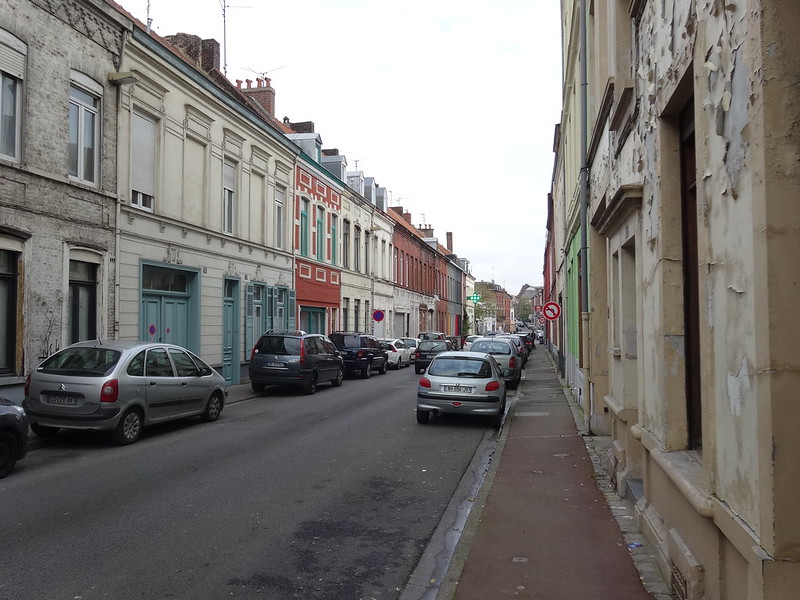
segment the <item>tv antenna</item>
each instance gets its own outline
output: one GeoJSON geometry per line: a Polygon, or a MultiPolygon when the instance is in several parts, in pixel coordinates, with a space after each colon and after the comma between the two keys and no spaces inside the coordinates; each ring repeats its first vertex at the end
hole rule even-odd
{"type": "Polygon", "coordinates": [[[222,9],[223,25],[223,73],[227,78],[227,34],[226,13],[228,8],[253,8],[250,6],[233,6],[226,4],[225,0],[218,0],[222,9]]]}
{"type": "Polygon", "coordinates": [[[269,74],[281,69],[286,66],[282,66],[276,68],[265,71],[258,71],[250,68],[246,68],[246,70],[251,72],[257,75],[262,79],[267,79],[269,74]]]}

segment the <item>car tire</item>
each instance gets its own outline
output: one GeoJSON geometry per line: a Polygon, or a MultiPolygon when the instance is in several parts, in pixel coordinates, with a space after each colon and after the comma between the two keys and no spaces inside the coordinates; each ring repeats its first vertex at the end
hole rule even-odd
{"type": "Polygon", "coordinates": [[[143,425],[143,421],[142,416],[138,409],[134,408],[129,408],[123,415],[112,434],[113,441],[120,445],[127,445],[135,443],[140,437],[143,425]]]}
{"type": "Polygon", "coordinates": [[[207,422],[212,422],[218,420],[222,412],[224,401],[219,393],[215,392],[208,400],[205,411],[201,416],[202,421],[207,422]]]}
{"type": "Polygon", "coordinates": [[[6,477],[11,471],[16,463],[18,456],[19,443],[14,435],[7,431],[0,431],[0,479],[6,477]]]}
{"type": "Polygon", "coordinates": [[[416,417],[417,423],[421,424],[425,424],[429,422],[430,412],[424,410],[416,409],[416,417]]]}
{"type": "Polygon", "coordinates": [[[303,390],[306,395],[312,395],[316,392],[318,383],[318,377],[317,373],[312,373],[310,378],[308,382],[304,386],[303,390]]]}
{"type": "Polygon", "coordinates": [[[421,374],[423,370],[421,367],[415,365],[415,373],[417,374],[421,374]]]}
{"type": "Polygon", "coordinates": [[[31,423],[30,428],[38,437],[47,438],[51,438],[57,435],[59,428],[40,425],[37,423],[31,423]]]}
{"type": "Polygon", "coordinates": [[[254,392],[258,393],[262,393],[263,392],[265,388],[265,384],[261,383],[251,382],[251,387],[253,391],[254,392]]]}
{"type": "Polygon", "coordinates": [[[343,384],[344,376],[344,372],[342,368],[338,369],[338,370],[335,378],[331,380],[331,385],[334,387],[339,387],[343,384]]]}
{"type": "Polygon", "coordinates": [[[379,374],[384,375],[388,372],[388,362],[386,361],[385,360],[379,370],[379,374]]]}
{"type": "Polygon", "coordinates": [[[363,379],[367,379],[371,377],[371,374],[372,366],[370,362],[363,370],[361,375],[363,379]]]}

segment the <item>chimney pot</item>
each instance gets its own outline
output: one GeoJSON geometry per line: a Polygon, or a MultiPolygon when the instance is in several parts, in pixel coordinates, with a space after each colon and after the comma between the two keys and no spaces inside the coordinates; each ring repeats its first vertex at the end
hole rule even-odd
{"type": "Polygon", "coordinates": [[[240,79],[236,79],[237,88],[240,89],[241,89],[242,83],[244,82],[240,79]]]}
{"type": "Polygon", "coordinates": [[[246,79],[247,89],[250,89],[252,86],[252,80],[250,79],[246,79]]]}

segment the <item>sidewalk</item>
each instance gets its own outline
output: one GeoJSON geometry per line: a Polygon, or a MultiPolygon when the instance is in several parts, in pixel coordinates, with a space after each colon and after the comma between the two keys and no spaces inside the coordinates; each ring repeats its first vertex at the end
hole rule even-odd
{"type": "Polygon", "coordinates": [[[537,347],[528,360],[525,378],[509,408],[492,465],[470,515],[436,600],[492,600],[503,598],[554,600],[668,600],[672,598],[653,562],[652,553],[643,537],[635,531],[632,508],[613,492],[602,469],[607,438],[582,437],[577,430],[583,427],[583,417],[566,395],[546,349],[537,347]]]}

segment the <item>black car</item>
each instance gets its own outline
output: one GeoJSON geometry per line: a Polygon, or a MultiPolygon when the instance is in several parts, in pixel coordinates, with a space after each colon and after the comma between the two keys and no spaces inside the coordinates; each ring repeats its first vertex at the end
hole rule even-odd
{"type": "Polygon", "coordinates": [[[417,374],[421,373],[427,368],[434,357],[438,354],[445,351],[453,351],[455,349],[451,341],[446,338],[441,340],[422,340],[417,347],[414,356],[415,371],[417,374]]]}
{"type": "Polygon", "coordinates": [[[249,368],[249,373],[252,389],[256,392],[264,391],[266,385],[292,385],[300,387],[306,394],[314,394],[319,383],[329,382],[335,387],[342,385],[344,374],[344,364],[341,354],[331,340],[324,335],[307,333],[303,331],[270,330],[263,334],[253,348],[249,368]]]}
{"type": "Polygon", "coordinates": [[[27,453],[28,421],[25,412],[21,407],[6,399],[0,397],[0,478],[7,476],[12,470],[17,461],[22,459],[27,453]]]}
{"type": "Polygon", "coordinates": [[[346,373],[351,374],[358,374],[364,378],[369,378],[374,369],[381,374],[385,374],[388,369],[388,353],[376,337],[369,334],[357,332],[336,332],[331,334],[330,338],[342,355],[346,373]]]}

